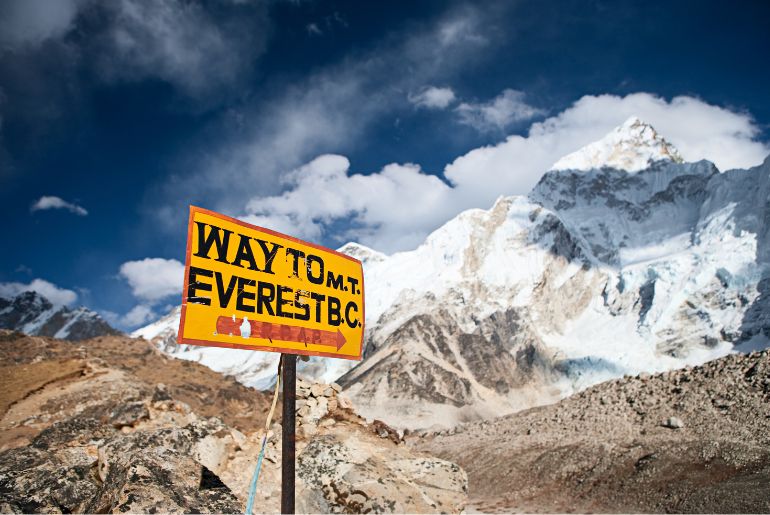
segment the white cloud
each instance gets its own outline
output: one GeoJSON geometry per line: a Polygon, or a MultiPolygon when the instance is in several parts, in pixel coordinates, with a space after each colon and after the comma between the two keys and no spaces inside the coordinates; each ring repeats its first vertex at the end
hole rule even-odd
{"type": "Polygon", "coordinates": [[[444,109],[454,102],[456,97],[454,91],[448,87],[436,87],[432,86],[423,89],[420,93],[408,95],[408,100],[417,107],[432,109],[444,109]]]}
{"type": "Polygon", "coordinates": [[[286,171],[300,166],[318,155],[351,151],[365,134],[370,124],[386,113],[409,106],[404,94],[439,80],[444,81],[463,70],[463,66],[489,47],[489,41],[477,35],[489,30],[490,9],[463,8],[450,11],[429,26],[387,38],[373,49],[309,75],[306,79],[282,90],[273,97],[260,99],[258,105],[246,107],[233,116],[233,120],[248,120],[249,126],[238,121],[235,138],[228,138],[224,130],[222,140],[227,142],[217,151],[206,153],[180,165],[180,173],[165,179],[147,199],[146,210],[154,224],[162,223],[167,230],[176,230],[191,198],[217,211],[239,216],[241,208],[257,190],[264,196],[275,195],[282,190],[281,176],[286,171]],[[410,73],[394,73],[394,70],[410,70],[410,73]]]}
{"type": "Polygon", "coordinates": [[[6,0],[0,3],[0,46],[14,49],[24,46],[35,46],[51,38],[56,38],[65,34],[71,27],[78,11],[78,2],[74,0],[6,0]]]}
{"type": "Polygon", "coordinates": [[[8,0],[0,3],[0,49],[28,49],[51,39],[63,43],[68,49],[66,63],[86,62],[94,65],[106,81],[157,79],[167,82],[198,101],[223,96],[248,77],[254,61],[265,49],[268,31],[267,5],[263,2],[222,2],[215,6],[196,0],[165,0],[160,2],[141,0],[116,0],[105,2],[90,0],[8,0]],[[77,43],[66,40],[70,34],[77,34],[77,43]]]}
{"type": "Polygon", "coordinates": [[[450,185],[423,171],[415,164],[390,164],[378,172],[369,174],[351,173],[348,159],[339,155],[323,155],[289,174],[285,185],[288,189],[281,194],[254,198],[247,204],[245,220],[297,236],[317,241],[325,237],[341,242],[353,239],[387,253],[412,248],[424,240],[428,233],[464,209],[475,207],[488,209],[499,195],[526,194],[549,168],[561,157],[603,136],[633,114],[654,126],[658,132],[679,148],[686,160],[710,159],[723,169],[756,165],[770,152],[768,145],[754,140],[760,133],[750,115],[711,105],[693,97],[678,97],[668,101],[646,92],[623,97],[608,95],[583,97],[561,113],[531,126],[527,136],[510,136],[498,144],[474,149],[445,167],[444,174],[450,185]]]}
{"type": "Polygon", "coordinates": [[[129,331],[156,320],[158,316],[151,306],[144,304],[138,304],[126,313],[122,315],[118,313],[106,310],[100,311],[100,315],[111,325],[119,329],[129,331]]]}
{"type": "Polygon", "coordinates": [[[306,30],[309,35],[314,36],[319,36],[323,34],[322,30],[319,28],[318,24],[314,23],[310,23],[306,25],[306,30]]]}
{"type": "Polygon", "coordinates": [[[767,144],[754,140],[761,133],[750,115],[711,105],[697,98],[682,96],[669,101],[648,93],[638,93],[623,97],[612,95],[584,96],[563,112],[531,126],[527,136],[510,136],[500,144],[474,149],[445,167],[445,176],[452,182],[457,197],[462,197],[481,207],[501,194],[526,194],[539,179],[559,158],[601,138],[615,127],[634,115],[651,124],[665,138],[677,147],[686,161],[711,160],[722,170],[738,167],[747,167],[759,164],[770,151],[767,144]]]}
{"type": "Polygon", "coordinates": [[[238,82],[241,75],[245,75],[252,59],[258,56],[264,49],[266,19],[260,3],[249,6],[229,6],[233,13],[226,17],[217,17],[214,10],[208,10],[198,1],[166,0],[159,2],[136,0],[122,0],[118,2],[109,2],[101,6],[107,14],[109,21],[97,43],[98,64],[107,79],[138,80],[154,77],[169,82],[194,97],[215,93],[222,88],[238,82]],[[250,11],[238,12],[248,7],[250,11]]]}
{"type": "Polygon", "coordinates": [[[46,298],[53,304],[57,306],[69,305],[73,303],[77,300],[77,293],[71,290],[61,288],[45,280],[37,278],[27,284],[16,282],[12,282],[0,283],[0,297],[10,298],[26,291],[33,291],[38,293],[46,298]]]}
{"type": "Polygon", "coordinates": [[[76,204],[68,202],[57,196],[42,196],[31,206],[30,210],[33,212],[41,210],[58,209],[64,209],[80,216],[84,216],[88,215],[88,211],[84,208],[76,204]]]}
{"type": "Polygon", "coordinates": [[[327,228],[336,221],[343,220],[349,225],[343,233],[333,235],[340,241],[356,239],[381,249],[390,250],[412,246],[418,243],[428,229],[443,221],[445,210],[442,205],[449,193],[449,187],[435,176],[423,173],[416,164],[389,164],[378,173],[366,175],[348,173],[350,164],[347,158],[337,155],[323,155],[288,175],[290,190],[280,195],[255,199],[248,203],[246,221],[283,231],[295,236],[316,241],[326,235],[327,228]]]}
{"type": "Polygon", "coordinates": [[[135,327],[153,320],[156,316],[152,308],[146,305],[140,304],[131,309],[127,314],[122,317],[122,324],[129,327],[135,327]]]}
{"type": "Polygon", "coordinates": [[[345,18],[342,17],[339,12],[334,12],[334,13],[326,16],[314,22],[308,23],[305,27],[306,31],[309,36],[321,36],[340,27],[347,28],[349,25],[345,18]]]}
{"type": "Polygon", "coordinates": [[[543,111],[525,103],[525,96],[523,92],[505,88],[497,97],[486,103],[461,103],[456,109],[460,123],[470,126],[481,132],[485,132],[497,130],[502,130],[515,123],[525,121],[542,114],[543,111]]]}
{"type": "Polygon", "coordinates": [[[124,262],[121,266],[119,273],[129,284],[133,293],[137,298],[151,303],[172,295],[177,295],[181,297],[183,285],[184,265],[177,260],[158,258],[146,258],[141,260],[124,262]]]}

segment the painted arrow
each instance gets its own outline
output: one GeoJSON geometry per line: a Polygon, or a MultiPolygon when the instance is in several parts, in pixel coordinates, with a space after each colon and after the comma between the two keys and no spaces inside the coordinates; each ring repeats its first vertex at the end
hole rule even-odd
{"type": "MultiPolygon", "coordinates": [[[[250,331],[248,337],[253,338],[273,339],[300,343],[334,347],[338,350],[346,343],[346,338],[339,329],[335,332],[282,324],[275,324],[267,322],[248,320],[250,331]]],[[[217,334],[229,334],[235,336],[242,336],[241,329],[244,319],[223,316],[217,318],[216,328],[217,334]]]]}

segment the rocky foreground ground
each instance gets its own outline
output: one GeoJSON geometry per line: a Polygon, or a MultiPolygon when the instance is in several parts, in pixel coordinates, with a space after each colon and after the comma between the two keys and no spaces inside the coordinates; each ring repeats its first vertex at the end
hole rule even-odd
{"type": "MultiPolygon", "coordinates": [[[[257,457],[270,398],[195,363],[168,358],[145,341],[122,337],[103,337],[77,343],[0,331],[0,513],[42,512],[51,513],[98,512],[244,512],[248,486],[257,457]]],[[[456,464],[409,449],[397,433],[381,422],[368,423],[356,415],[335,386],[298,383],[297,502],[298,512],[460,512],[467,501],[467,477],[456,464]]],[[[280,495],[280,425],[273,424],[256,498],[255,512],[278,512],[280,495]]]]}
{"type": "Polygon", "coordinates": [[[601,384],[553,405],[537,408],[493,420],[465,425],[447,432],[411,435],[407,439],[410,445],[459,464],[469,474],[470,508],[488,512],[635,512],[770,513],[770,350],[746,355],[732,355],[699,366],[650,376],[627,377],[601,384]]]}
{"type": "MultiPolygon", "coordinates": [[[[510,512],[770,512],[770,351],[745,355],[733,355],[697,367],[651,376],[628,377],[598,385],[558,403],[483,422],[462,425],[449,431],[408,434],[406,439],[382,422],[361,420],[338,386],[298,382],[297,503],[298,512],[405,512],[416,513],[469,511],[510,512]]],[[[0,331],[0,512],[243,512],[271,397],[194,363],[168,358],[145,341],[122,337],[104,337],[78,343],[0,331]]],[[[255,504],[258,512],[278,512],[280,492],[280,426],[273,423],[255,504]]]]}

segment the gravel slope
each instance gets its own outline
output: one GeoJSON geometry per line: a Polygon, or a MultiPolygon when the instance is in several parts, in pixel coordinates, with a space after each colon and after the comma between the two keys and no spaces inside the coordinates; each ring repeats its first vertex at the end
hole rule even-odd
{"type": "Polygon", "coordinates": [[[411,434],[409,444],[459,464],[469,473],[470,505],[481,511],[560,512],[770,512],[770,350],[746,355],[731,355],[699,366],[650,376],[627,377],[597,385],[558,403],[483,422],[464,425],[448,432],[411,434]]]}

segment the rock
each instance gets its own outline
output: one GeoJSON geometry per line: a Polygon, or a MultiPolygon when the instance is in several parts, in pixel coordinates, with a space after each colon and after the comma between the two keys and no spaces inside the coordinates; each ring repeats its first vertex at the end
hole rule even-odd
{"type": "Polygon", "coordinates": [[[322,397],[325,389],[324,385],[318,383],[314,383],[310,388],[310,394],[314,397],[319,398],[317,397],[322,397]]]}
{"type": "Polygon", "coordinates": [[[314,513],[342,512],[353,513],[369,511],[377,513],[460,513],[467,502],[467,476],[457,465],[440,459],[417,453],[379,438],[361,426],[343,428],[336,424],[312,439],[300,455],[297,464],[298,489],[297,494],[297,512],[314,513]]]}
{"type": "Polygon", "coordinates": [[[160,435],[153,435],[141,445],[125,445],[127,441],[118,442],[113,446],[108,446],[103,456],[110,460],[109,468],[100,492],[86,504],[84,511],[93,513],[120,512],[201,512],[205,511],[226,512],[240,511],[243,507],[232,492],[217,476],[194,460],[189,453],[175,448],[168,439],[160,435]],[[154,446],[153,437],[158,437],[158,444],[154,446]]]}
{"type": "Polygon", "coordinates": [[[322,396],[317,398],[309,398],[307,405],[300,410],[301,419],[303,424],[315,424],[324,416],[328,413],[328,399],[322,396]]]}
{"type": "Polygon", "coordinates": [[[342,392],[342,388],[338,383],[334,382],[329,386],[337,393],[341,393],[342,392]]]}
{"type": "Polygon", "coordinates": [[[243,448],[246,444],[247,439],[245,435],[236,429],[231,427],[230,432],[230,436],[232,436],[233,440],[238,448],[243,448]]]}
{"type": "Polygon", "coordinates": [[[677,417],[672,416],[666,419],[661,425],[668,428],[673,429],[679,429],[684,427],[683,421],[677,417]]]}
{"type": "Polygon", "coordinates": [[[334,390],[330,387],[326,387],[323,392],[323,396],[328,397],[332,397],[334,394],[334,390]]]}
{"type": "Polygon", "coordinates": [[[158,383],[155,388],[152,399],[153,402],[167,401],[171,400],[170,394],[166,385],[162,383],[158,383]]]}
{"type": "Polygon", "coordinates": [[[301,434],[305,439],[309,439],[313,436],[318,432],[317,426],[313,424],[303,424],[301,427],[301,434]]]}
{"type": "Polygon", "coordinates": [[[97,405],[79,417],[56,424],[36,438],[31,446],[12,449],[0,454],[0,501],[11,507],[9,511],[30,512],[111,512],[116,511],[147,512],[151,511],[176,512],[228,512],[241,510],[240,502],[225,485],[201,488],[203,466],[194,459],[196,444],[225,426],[202,421],[193,427],[135,432],[125,436],[111,425],[99,426],[98,413],[135,413],[135,405],[124,411],[109,405],[97,405]],[[97,451],[95,446],[81,446],[76,442],[90,438],[105,442],[97,451]]]}
{"type": "Polygon", "coordinates": [[[280,460],[280,456],[274,446],[268,445],[266,448],[264,458],[268,461],[272,463],[278,463],[280,460]]]}
{"type": "Polygon", "coordinates": [[[142,402],[133,402],[131,403],[121,404],[114,409],[110,415],[110,423],[116,428],[121,428],[125,426],[134,426],[139,420],[145,420],[149,418],[149,412],[146,405],[142,402]]]}

